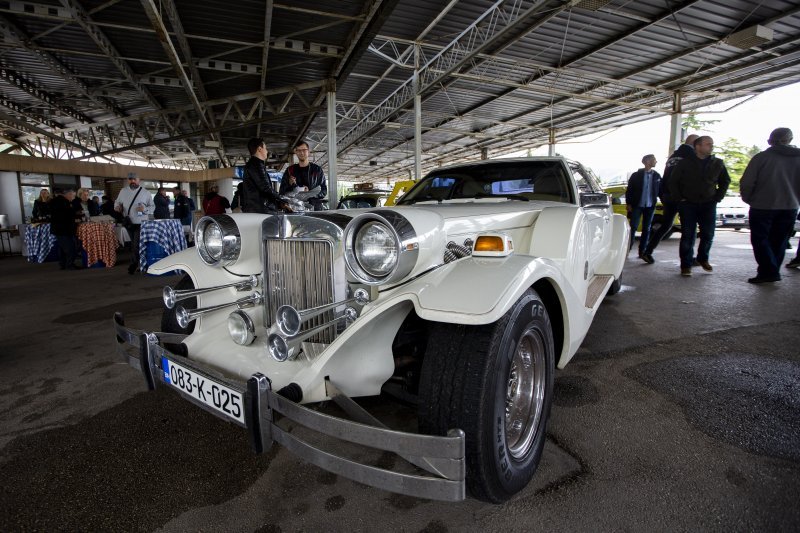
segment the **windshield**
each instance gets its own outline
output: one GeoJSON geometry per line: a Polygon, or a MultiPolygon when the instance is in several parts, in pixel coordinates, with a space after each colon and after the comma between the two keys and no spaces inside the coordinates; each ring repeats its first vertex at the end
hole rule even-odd
{"type": "Polygon", "coordinates": [[[433,171],[418,183],[397,202],[398,205],[407,205],[425,201],[440,201],[467,198],[504,198],[523,201],[538,200],[573,203],[573,194],[569,179],[560,161],[556,160],[513,161],[501,161],[433,171]]]}
{"type": "Polygon", "coordinates": [[[380,205],[379,197],[355,196],[353,197],[347,197],[343,198],[339,205],[339,208],[349,209],[362,208],[372,208],[380,205]]]}

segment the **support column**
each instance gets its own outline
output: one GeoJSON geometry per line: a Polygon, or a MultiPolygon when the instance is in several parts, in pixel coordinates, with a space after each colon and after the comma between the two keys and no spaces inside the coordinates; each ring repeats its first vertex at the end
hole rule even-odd
{"type": "Polygon", "coordinates": [[[549,128],[548,155],[551,156],[556,156],[556,143],[555,128],[549,128]]]}
{"type": "Polygon", "coordinates": [[[336,92],[330,89],[327,93],[327,128],[328,150],[328,199],[330,208],[334,209],[338,204],[337,171],[337,145],[336,122],[336,115],[335,111],[336,105],[336,92]]]}
{"type": "Polygon", "coordinates": [[[671,154],[681,143],[683,139],[682,130],[682,94],[680,91],[676,91],[673,96],[673,103],[670,126],[669,145],[667,155],[671,154]]]}
{"type": "Polygon", "coordinates": [[[488,148],[484,147],[482,149],[481,147],[481,152],[480,159],[483,160],[487,160],[488,158],[488,148]]]}
{"type": "Polygon", "coordinates": [[[413,81],[414,93],[414,159],[415,163],[414,168],[414,180],[420,180],[422,176],[421,161],[421,134],[421,97],[419,93],[419,78],[420,56],[420,49],[418,45],[415,45],[415,68],[413,81]]]}

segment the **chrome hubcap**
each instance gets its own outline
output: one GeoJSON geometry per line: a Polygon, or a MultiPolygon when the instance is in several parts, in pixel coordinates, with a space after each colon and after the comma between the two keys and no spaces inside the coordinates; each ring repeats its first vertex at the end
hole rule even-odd
{"type": "Polygon", "coordinates": [[[535,438],[538,425],[541,417],[544,400],[545,384],[544,350],[540,338],[533,329],[529,329],[522,336],[516,346],[508,375],[505,404],[505,438],[510,454],[517,459],[523,458],[529,451],[535,438]]]}

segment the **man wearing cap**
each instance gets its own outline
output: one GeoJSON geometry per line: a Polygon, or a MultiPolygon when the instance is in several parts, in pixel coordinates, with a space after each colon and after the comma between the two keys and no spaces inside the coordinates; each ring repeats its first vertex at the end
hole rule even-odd
{"type": "Polygon", "coordinates": [[[140,186],[139,179],[133,172],[128,177],[128,185],[121,190],[115,202],[115,209],[122,214],[126,223],[126,227],[131,235],[131,262],[128,268],[129,274],[134,274],[139,267],[139,242],[141,223],[148,219],[148,215],[154,212],[153,196],[145,188],[140,186]]]}
{"type": "Polygon", "coordinates": [[[781,279],[779,268],[784,258],[786,246],[795,221],[800,203],[800,149],[791,145],[793,134],[789,128],[778,128],[772,131],[768,140],[769,148],[753,157],[746,168],[740,182],[740,189],[742,200],[750,205],[749,215],[750,235],[754,256],[758,265],[756,277],[747,279],[749,283],[757,284],[775,282],[781,279]]]}

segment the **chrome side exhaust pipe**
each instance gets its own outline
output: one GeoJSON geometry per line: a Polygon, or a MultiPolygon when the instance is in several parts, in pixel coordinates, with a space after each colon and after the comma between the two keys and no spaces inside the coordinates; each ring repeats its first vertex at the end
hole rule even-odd
{"type": "MultiPolygon", "coordinates": [[[[298,349],[303,341],[319,333],[343,320],[354,319],[355,312],[353,309],[353,313],[345,313],[325,323],[296,335],[290,336],[277,333],[271,333],[268,337],[268,350],[272,358],[279,362],[282,362],[293,359],[298,353],[298,349]]],[[[338,302],[337,305],[341,305],[344,302],[338,302]]]]}
{"type": "Polygon", "coordinates": [[[238,299],[232,302],[217,305],[204,308],[200,308],[193,310],[188,310],[182,306],[178,306],[176,310],[177,322],[181,328],[186,328],[190,322],[194,321],[198,317],[211,312],[230,307],[235,306],[239,309],[252,307],[263,302],[263,296],[257,291],[249,296],[238,299]]]}
{"type": "Polygon", "coordinates": [[[290,305],[283,305],[277,309],[275,322],[281,334],[287,337],[292,337],[298,334],[302,327],[303,322],[310,320],[332,309],[355,302],[360,305],[366,305],[369,301],[369,294],[365,289],[359,288],[354,292],[354,296],[346,300],[331,303],[301,311],[299,311],[290,305]]]}
{"type": "Polygon", "coordinates": [[[259,284],[259,280],[257,275],[254,274],[249,276],[246,280],[218,286],[187,290],[175,290],[169,286],[164,287],[162,295],[163,301],[168,310],[174,308],[175,304],[179,301],[193,297],[197,295],[219,290],[224,288],[233,287],[240,292],[248,291],[256,288],[259,284]]]}

